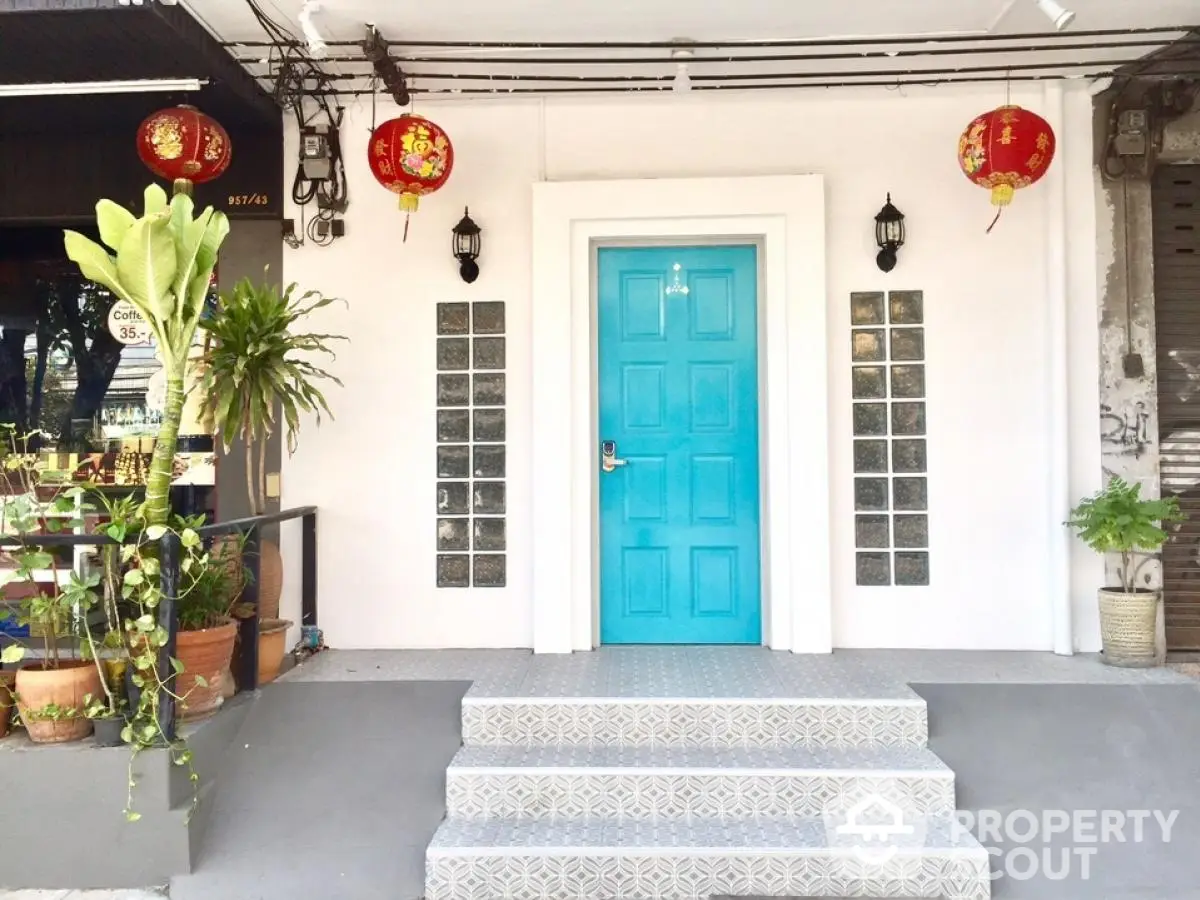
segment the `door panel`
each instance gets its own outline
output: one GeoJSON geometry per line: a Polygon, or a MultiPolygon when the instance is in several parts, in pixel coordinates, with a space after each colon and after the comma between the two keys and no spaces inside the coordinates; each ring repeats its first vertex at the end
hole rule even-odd
{"type": "Polygon", "coordinates": [[[600,473],[601,597],[601,643],[761,643],[756,248],[749,246],[721,247],[602,248],[598,253],[599,438],[615,443],[615,457],[625,463],[600,473]]]}

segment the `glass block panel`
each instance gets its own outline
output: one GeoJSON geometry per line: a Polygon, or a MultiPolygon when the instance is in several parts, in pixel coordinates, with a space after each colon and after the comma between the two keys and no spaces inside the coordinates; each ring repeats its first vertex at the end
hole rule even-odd
{"type": "Polygon", "coordinates": [[[890,547],[889,526],[889,518],[885,515],[857,515],[855,519],[856,546],[860,548],[886,548],[890,547]]]}
{"type": "Polygon", "coordinates": [[[919,291],[891,291],[888,298],[889,304],[890,324],[895,325],[918,325],[923,324],[923,293],[919,291]]]}
{"type": "Polygon", "coordinates": [[[893,328],[891,332],[891,360],[896,361],[919,361],[924,359],[924,336],[922,328],[893,328]]]}
{"type": "Polygon", "coordinates": [[[501,444],[500,446],[476,446],[473,450],[474,458],[473,473],[476,478],[503,478],[506,474],[506,448],[501,444]]]}
{"type": "Polygon", "coordinates": [[[892,471],[896,473],[923,473],[927,471],[927,462],[926,441],[922,439],[908,439],[904,440],[893,440],[892,445],[892,471]]]}
{"type": "Polygon", "coordinates": [[[876,366],[855,366],[852,372],[852,395],[854,399],[881,399],[886,397],[886,371],[884,367],[876,366]]]}
{"type": "Polygon", "coordinates": [[[454,443],[467,442],[470,438],[470,414],[468,410],[447,409],[437,411],[437,438],[439,443],[454,443]]]}
{"type": "Polygon", "coordinates": [[[438,551],[469,550],[469,526],[470,520],[466,518],[439,518],[437,522],[437,547],[438,551]]]}
{"type": "Polygon", "coordinates": [[[506,582],[506,556],[498,554],[476,554],[473,559],[473,583],[475,587],[504,587],[506,582]]]}
{"type": "Polygon", "coordinates": [[[886,586],[891,584],[891,576],[890,553],[860,552],[856,554],[856,583],[860,586],[886,586]]]}
{"type": "Polygon", "coordinates": [[[883,403],[856,403],[853,407],[853,432],[855,436],[887,435],[887,405],[883,403]]]}
{"type": "Polygon", "coordinates": [[[880,292],[853,292],[851,296],[851,324],[857,326],[885,325],[885,311],[884,294],[880,292]]]}
{"type": "Polygon", "coordinates": [[[501,551],[506,549],[506,520],[502,518],[477,518],[473,520],[474,540],[474,550],[501,551]]]}
{"type": "Polygon", "coordinates": [[[437,370],[465,370],[469,368],[470,358],[469,338],[439,338],[437,342],[437,370]]]}
{"type": "Polygon", "coordinates": [[[929,547],[928,520],[927,515],[896,515],[894,522],[894,532],[895,546],[899,548],[925,548],[929,547]]]}
{"type": "Polygon", "coordinates": [[[891,368],[891,397],[896,398],[925,398],[925,367],[921,365],[896,365],[891,368]]]}
{"type": "Polygon", "coordinates": [[[855,509],[860,511],[883,510],[888,510],[888,480],[884,478],[854,478],[854,497],[855,509]]]}
{"type": "Polygon", "coordinates": [[[470,492],[468,482],[438,482],[437,501],[438,513],[442,515],[450,515],[467,514],[471,511],[469,502],[470,492]]]}
{"type": "Polygon", "coordinates": [[[438,555],[437,560],[437,584],[438,588],[455,587],[470,587],[470,556],[464,555],[438,555]]]}
{"type": "Polygon", "coordinates": [[[499,442],[505,440],[506,428],[506,413],[504,409],[477,409],[473,411],[474,423],[474,440],[480,442],[499,442]]]}
{"type": "Polygon", "coordinates": [[[470,399],[470,376],[465,374],[438,374],[437,379],[437,405],[443,407],[468,406],[470,399]]]}
{"type": "Polygon", "coordinates": [[[870,362],[883,361],[885,357],[885,338],[883,329],[857,329],[852,332],[852,361],[857,362],[870,362]]]}
{"type": "Polygon", "coordinates": [[[896,552],[895,564],[896,584],[907,586],[928,586],[930,582],[930,569],[929,554],[925,552],[896,552]]]}
{"type": "Polygon", "coordinates": [[[501,373],[488,373],[486,374],[474,374],[473,379],[473,397],[475,406],[503,406],[506,399],[506,390],[505,375],[501,373]]]}
{"type": "Polygon", "coordinates": [[[505,483],[501,481],[490,482],[478,481],[474,483],[473,504],[473,509],[476,514],[501,514],[505,513],[506,497],[505,483]]]}
{"type": "Polygon", "coordinates": [[[437,447],[437,475],[441,478],[467,478],[470,474],[470,448],[466,445],[447,445],[437,447]]]}
{"type": "Polygon", "coordinates": [[[467,335],[469,328],[469,304],[464,302],[437,303],[437,334],[442,335],[467,335]]]}
{"type": "Polygon", "coordinates": [[[505,330],[505,303],[496,301],[482,301],[472,304],[473,333],[478,334],[502,334],[505,330]]]}
{"type": "Polygon", "coordinates": [[[887,472],[887,442],[882,440],[855,440],[854,445],[854,471],[858,473],[864,473],[887,472]]]}
{"type": "Polygon", "coordinates": [[[502,337],[484,337],[473,339],[473,365],[475,369],[503,369],[505,365],[505,345],[506,339],[502,337]]]}
{"type": "Polygon", "coordinates": [[[893,480],[893,494],[895,509],[900,510],[924,510],[928,509],[927,479],[923,477],[898,477],[893,480]]]}
{"type": "Polygon", "coordinates": [[[926,433],[926,404],[922,402],[895,402],[891,406],[892,431],[893,435],[921,435],[926,433]]]}

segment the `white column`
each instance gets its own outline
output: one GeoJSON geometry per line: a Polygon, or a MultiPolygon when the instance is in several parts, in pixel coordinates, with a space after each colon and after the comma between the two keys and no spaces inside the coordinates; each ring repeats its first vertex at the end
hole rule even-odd
{"type": "Polygon", "coordinates": [[[1048,449],[1047,498],[1047,576],[1052,615],[1054,653],[1071,656],[1074,651],[1070,582],[1070,534],[1064,524],[1071,508],[1070,486],[1069,371],[1066,236],[1067,221],[1065,155],[1062,143],[1066,128],[1062,82],[1050,81],[1044,85],[1044,116],[1058,139],[1057,160],[1044,177],[1047,200],[1046,227],[1047,377],[1047,429],[1048,449]]]}

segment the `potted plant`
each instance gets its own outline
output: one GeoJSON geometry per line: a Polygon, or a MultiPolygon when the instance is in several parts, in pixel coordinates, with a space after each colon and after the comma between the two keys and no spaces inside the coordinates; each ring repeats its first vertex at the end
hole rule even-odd
{"type": "Polygon", "coordinates": [[[15,689],[15,672],[11,670],[0,670],[0,739],[8,735],[10,729],[13,711],[14,701],[13,693],[15,689]]]}
{"type": "MultiPolygon", "coordinates": [[[[237,633],[235,617],[239,612],[241,581],[228,565],[206,554],[196,558],[185,574],[177,602],[179,628],[175,652],[183,671],[176,676],[175,690],[179,698],[179,717],[186,720],[207,716],[223,703],[222,681],[228,674],[237,633]]],[[[185,524],[183,533],[194,533],[185,524]]]]}
{"type": "Polygon", "coordinates": [[[1114,476],[1102,490],[1084,500],[1073,510],[1067,523],[1089,547],[1101,554],[1119,553],[1118,585],[1102,588],[1099,592],[1100,621],[1103,647],[1102,660],[1110,665],[1130,667],[1153,666],[1159,661],[1156,624],[1162,591],[1149,588],[1151,577],[1143,569],[1169,537],[1162,525],[1182,520],[1177,498],[1145,499],[1140,496],[1141,486],[1114,476]]]}
{"type": "MultiPolygon", "coordinates": [[[[341,381],[314,363],[314,358],[335,355],[328,345],[344,336],[304,332],[296,326],[313,312],[335,301],[314,290],[297,295],[295,283],[282,290],[265,280],[257,286],[247,277],[221,296],[215,310],[201,322],[211,348],[204,356],[202,389],[206,408],[227,453],[236,439],[243,440],[246,463],[248,498],[253,516],[266,512],[266,445],[277,424],[277,409],[285,424],[288,453],[295,451],[301,414],[332,415],[318,382],[328,381],[341,385],[341,381]]],[[[259,680],[266,683],[277,676],[284,653],[285,633],[291,622],[278,619],[283,569],[278,547],[272,540],[260,539],[259,612],[260,617],[259,680]]]]}

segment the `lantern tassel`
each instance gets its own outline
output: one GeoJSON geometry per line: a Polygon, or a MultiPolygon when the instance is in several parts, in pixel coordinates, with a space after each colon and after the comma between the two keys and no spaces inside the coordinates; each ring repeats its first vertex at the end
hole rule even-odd
{"type": "Polygon", "coordinates": [[[985,232],[990,234],[999,219],[1003,209],[1011,203],[1015,194],[1015,190],[1013,186],[1009,184],[1000,184],[992,187],[991,194],[991,203],[998,208],[995,216],[991,223],[985,232]]]}
{"type": "Polygon", "coordinates": [[[406,214],[402,240],[402,243],[406,243],[409,227],[410,215],[406,214]]]}
{"type": "Polygon", "coordinates": [[[985,233],[990,234],[997,223],[1003,211],[1004,207],[1002,206],[998,208],[994,218],[988,227],[985,233]]]}

